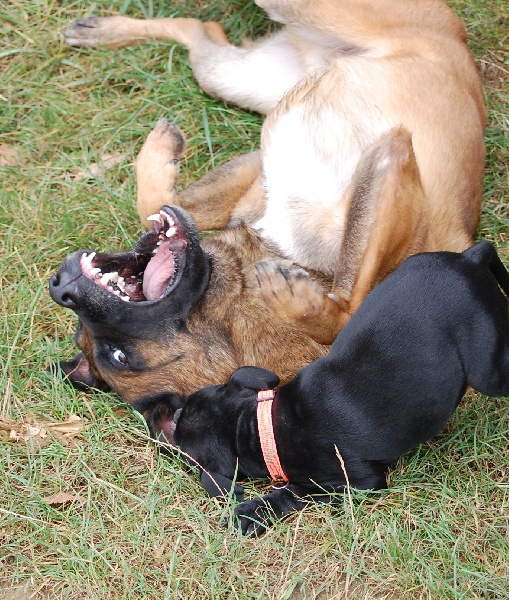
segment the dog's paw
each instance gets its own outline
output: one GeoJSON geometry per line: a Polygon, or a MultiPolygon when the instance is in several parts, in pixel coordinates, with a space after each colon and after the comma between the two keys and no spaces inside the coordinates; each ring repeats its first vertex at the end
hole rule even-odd
{"type": "Polygon", "coordinates": [[[165,118],[161,118],[154,129],[149,134],[136,160],[136,169],[138,189],[137,209],[143,222],[150,215],[158,211],[163,204],[171,205],[175,203],[176,195],[176,183],[180,167],[180,161],[186,146],[185,136],[177,126],[169,123],[165,118]]]}
{"type": "Polygon", "coordinates": [[[64,40],[67,45],[73,47],[88,47],[107,46],[111,48],[124,46],[133,41],[133,36],[128,25],[129,18],[120,16],[105,17],[89,16],[85,18],[78,20],[63,32],[64,40]]]}
{"type": "Polygon", "coordinates": [[[260,262],[255,265],[256,277],[260,287],[261,296],[276,317],[282,322],[291,324],[308,335],[317,342],[323,344],[331,344],[338,332],[346,322],[349,317],[347,307],[336,298],[326,292],[319,283],[312,279],[307,272],[289,261],[281,260],[260,262]]]}
{"type": "Polygon", "coordinates": [[[184,135],[177,125],[169,123],[166,118],[162,117],[147,137],[139,154],[136,161],[136,168],[138,177],[156,177],[164,180],[165,185],[169,190],[174,188],[181,158],[186,148],[186,140],[184,135]]]}
{"type": "Polygon", "coordinates": [[[281,321],[291,321],[312,318],[323,310],[327,299],[327,293],[317,282],[313,280],[305,270],[289,261],[285,260],[262,261],[255,265],[256,277],[259,284],[262,297],[266,303],[281,321]]]}
{"type": "Polygon", "coordinates": [[[78,20],[71,25],[68,29],[63,32],[64,40],[67,45],[73,47],[93,47],[102,45],[108,43],[108,40],[111,35],[111,30],[115,28],[111,18],[103,17],[90,16],[83,19],[78,20]]]}

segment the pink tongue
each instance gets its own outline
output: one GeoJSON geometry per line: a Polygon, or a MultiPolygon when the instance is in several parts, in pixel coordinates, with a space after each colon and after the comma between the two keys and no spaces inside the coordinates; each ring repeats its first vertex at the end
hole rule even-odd
{"type": "Polygon", "coordinates": [[[174,271],[174,258],[172,253],[169,248],[170,243],[162,243],[154,256],[149,262],[146,268],[143,279],[143,292],[147,300],[154,300],[158,299],[164,295],[168,283],[174,271]]]}

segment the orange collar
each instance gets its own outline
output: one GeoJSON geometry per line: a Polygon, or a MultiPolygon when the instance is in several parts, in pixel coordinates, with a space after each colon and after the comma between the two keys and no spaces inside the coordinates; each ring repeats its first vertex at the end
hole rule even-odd
{"type": "Polygon", "coordinates": [[[283,483],[287,483],[288,479],[281,465],[278,454],[275,440],[272,419],[272,409],[273,401],[276,395],[275,390],[262,390],[258,392],[257,416],[258,424],[258,430],[263,457],[271,478],[274,482],[283,483]]]}

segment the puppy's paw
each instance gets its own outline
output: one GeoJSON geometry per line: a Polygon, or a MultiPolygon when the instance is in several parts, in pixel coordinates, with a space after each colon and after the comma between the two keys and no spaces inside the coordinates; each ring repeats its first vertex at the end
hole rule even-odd
{"type": "Polygon", "coordinates": [[[73,47],[89,47],[106,46],[111,48],[124,46],[133,41],[133,36],[129,29],[130,18],[119,16],[105,17],[89,16],[88,17],[78,20],[63,32],[64,40],[67,45],[73,47]]]}
{"type": "Polygon", "coordinates": [[[266,505],[263,498],[258,498],[240,503],[234,510],[234,527],[241,531],[242,535],[257,537],[261,536],[274,521],[274,516],[271,512],[270,508],[266,505]]]}
{"type": "Polygon", "coordinates": [[[161,118],[148,136],[136,160],[136,169],[138,188],[138,196],[137,209],[142,220],[147,227],[146,217],[157,212],[163,204],[175,204],[176,192],[175,188],[180,166],[180,161],[186,146],[185,136],[177,126],[169,123],[165,118],[161,118]]]}
{"type": "Polygon", "coordinates": [[[275,260],[255,264],[256,276],[263,300],[279,320],[293,325],[321,344],[331,344],[341,327],[345,324],[348,317],[347,308],[336,298],[326,292],[319,283],[313,280],[305,270],[288,261],[282,260],[275,260]]]}

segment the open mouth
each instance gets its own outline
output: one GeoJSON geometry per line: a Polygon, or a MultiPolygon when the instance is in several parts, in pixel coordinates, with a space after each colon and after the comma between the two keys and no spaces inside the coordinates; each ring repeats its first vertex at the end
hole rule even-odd
{"type": "Polygon", "coordinates": [[[180,280],[185,260],[185,252],[189,242],[186,231],[173,210],[163,207],[158,213],[147,218],[153,221],[152,229],[141,237],[132,251],[120,254],[90,253],[83,252],[80,259],[80,266],[83,275],[105,290],[126,302],[134,302],[155,301],[169,294],[176,286],[180,280]]]}

